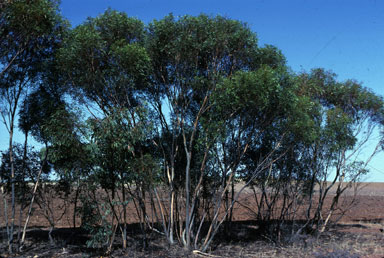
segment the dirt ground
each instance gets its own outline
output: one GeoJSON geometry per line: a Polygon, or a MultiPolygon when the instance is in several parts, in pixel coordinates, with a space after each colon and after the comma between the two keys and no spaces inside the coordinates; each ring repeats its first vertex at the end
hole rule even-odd
{"type": "MultiPolygon", "coordinates": [[[[384,183],[363,183],[353,205],[346,207],[344,216],[336,225],[319,237],[306,235],[286,241],[287,245],[280,246],[257,233],[253,226],[254,214],[239,204],[234,209],[235,230],[229,238],[220,236],[209,252],[209,257],[375,257],[384,257],[384,207],[384,183]]],[[[101,254],[86,248],[85,244],[89,236],[86,232],[79,229],[73,230],[73,211],[69,205],[67,211],[62,218],[58,221],[53,235],[56,242],[55,246],[50,246],[48,240],[48,223],[42,212],[36,207],[30,223],[25,250],[15,256],[24,257],[101,257],[101,254]]],[[[127,250],[121,250],[117,242],[115,251],[108,257],[207,257],[206,254],[192,253],[179,246],[169,246],[162,236],[154,232],[150,233],[150,247],[144,250],[139,242],[139,230],[136,224],[137,220],[133,215],[131,219],[130,239],[127,250]]],[[[5,234],[3,210],[2,204],[1,207],[0,225],[2,226],[0,257],[10,257],[6,254],[5,243],[5,234]]],[[[246,190],[242,195],[240,202],[248,206],[253,206],[252,192],[246,190]]],[[[353,190],[348,190],[343,201],[348,204],[354,197],[353,190]]],[[[58,200],[56,206],[56,212],[61,214],[63,207],[58,200]]]]}

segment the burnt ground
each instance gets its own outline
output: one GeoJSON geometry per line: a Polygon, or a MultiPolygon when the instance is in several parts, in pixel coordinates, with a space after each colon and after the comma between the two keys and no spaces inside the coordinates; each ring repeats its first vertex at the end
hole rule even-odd
{"type": "MultiPolygon", "coordinates": [[[[50,246],[47,235],[48,231],[42,228],[31,229],[28,233],[28,240],[22,253],[16,254],[15,257],[28,257],[32,258],[43,257],[121,257],[217,257],[307,257],[384,257],[384,234],[378,231],[366,232],[360,229],[372,228],[370,224],[340,224],[318,237],[307,235],[300,235],[293,239],[287,239],[283,245],[278,245],[262,235],[253,227],[253,221],[243,221],[236,224],[231,238],[218,236],[208,255],[190,252],[177,245],[170,246],[163,237],[155,233],[149,235],[150,246],[144,250],[141,243],[139,234],[130,234],[127,250],[121,249],[119,241],[117,241],[113,252],[107,256],[100,250],[86,248],[86,241],[89,236],[85,231],[61,228],[56,230],[53,235],[55,239],[55,246],[50,246]]],[[[11,257],[6,254],[4,245],[1,257],[11,257]]]]}
{"type": "MultiPolygon", "coordinates": [[[[341,209],[340,212],[345,212],[344,216],[327,231],[318,237],[311,235],[300,235],[293,238],[282,239],[282,245],[277,244],[259,231],[259,227],[254,220],[254,214],[244,207],[250,207],[253,203],[249,192],[244,192],[242,202],[245,206],[239,205],[235,207],[233,228],[230,235],[222,233],[218,234],[208,254],[195,253],[185,250],[181,246],[175,245],[170,246],[162,235],[152,231],[148,236],[150,246],[143,249],[139,224],[130,223],[128,230],[129,239],[127,249],[123,250],[118,238],[114,247],[114,251],[107,256],[100,250],[87,248],[86,242],[90,237],[89,233],[79,228],[73,229],[71,210],[57,223],[57,227],[52,234],[55,244],[51,246],[48,237],[48,224],[43,215],[36,210],[32,218],[28,232],[25,247],[22,252],[14,255],[16,257],[123,257],[240,257],[376,257],[384,257],[384,230],[384,183],[371,183],[364,186],[359,192],[353,205],[348,206],[353,197],[352,191],[348,193],[343,200],[346,204],[345,209],[341,209]]],[[[6,240],[5,228],[1,228],[0,237],[0,257],[10,257],[6,251],[6,240]]],[[[4,225],[2,215],[0,225],[4,225]]]]}

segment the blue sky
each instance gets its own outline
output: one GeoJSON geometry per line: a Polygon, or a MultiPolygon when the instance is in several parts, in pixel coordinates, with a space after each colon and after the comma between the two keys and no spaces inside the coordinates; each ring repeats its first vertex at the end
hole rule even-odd
{"type": "MultiPolygon", "coordinates": [[[[253,31],[257,33],[260,45],[271,44],[281,49],[292,69],[297,72],[310,70],[311,68],[320,67],[334,71],[340,80],[355,79],[378,94],[384,96],[384,1],[376,0],[255,0],[239,0],[235,1],[221,0],[199,0],[195,1],[177,0],[164,1],[156,0],[62,0],[61,7],[62,15],[68,19],[74,27],[89,17],[93,17],[105,11],[108,7],[125,12],[130,16],[136,17],[147,23],[155,19],[160,19],[171,12],[176,16],[188,14],[195,15],[202,13],[214,15],[219,14],[231,18],[240,20],[247,23],[253,31]]],[[[371,164],[373,168],[368,181],[384,181],[384,154],[379,154],[371,164]]],[[[1,140],[0,149],[4,149],[5,141],[1,140]]],[[[0,134],[4,136],[4,130],[0,126],[0,134]]]]}
{"type": "Polygon", "coordinates": [[[93,17],[105,11],[108,7],[125,12],[130,16],[136,17],[147,23],[155,19],[159,19],[172,12],[175,16],[188,14],[195,15],[202,13],[214,15],[218,14],[246,22],[258,36],[260,44],[272,44],[281,49],[287,58],[290,66],[296,71],[307,70],[314,67],[322,67],[332,70],[338,74],[341,80],[353,78],[364,83],[364,85],[371,88],[377,93],[384,95],[384,87],[380,86],[384,79],[384,16],[384,2],[377,0],[316,0],[256,0],[252,1],[205,0],[190,1],[178,0],[163,1],[157,0],[62,0],[61,7],[63,16],[67,18],[75,26],[82,22],[88,17],[93,17]]]}

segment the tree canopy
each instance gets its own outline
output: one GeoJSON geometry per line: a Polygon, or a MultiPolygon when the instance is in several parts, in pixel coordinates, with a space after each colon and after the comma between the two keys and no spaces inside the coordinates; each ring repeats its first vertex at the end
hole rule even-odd
{"type": "MultiPolygon", "coordinates": [[[[223,223],[232,221],[232,212],[242,191],[247,187],[260,192],[256,197],[258,220],[271,223],[278,238],[283,224],[297,215],[298,206],[305,205],[307,221],[297,232],[306,227],[320,231],[327,226],[328,218],[323,220],[323,201],[331,186],[338,184],[338,194],[344,192],[343,181],[355,182],[366,173],[369,160],[361,161],[359,153],[377,130],[382,133],[372,156],[381,151],[384,116],[384,99],[354,80],[339,81],[334,73],[321,69],[298,73],[290,69],[282,52],[272,45],[259,46],[257,35],[243,22],[220,16],[199,15],[175,17],[171,14],[146,25],[138,19],[111,9],[71,29],[58,13],[56,1],[43,0],[27,1],[18,0],[5,3],[0,18],[0,69],[1,97],[10,107],[12,126],[18,109],[20,129],[45,145],[40,154],[43,160],[39,174],[35,151],[27,156],[28,148],[24,148],[24,161],[19,146],[13,146],[10,132],[10,148],[3,156],[2,174],[8,174],[1,177],[1,184],[9,184],[28,167],[35,172],[24,179],[36,182],[32,197],[33,202],[39,180],[53,180],[49,176],[39,179],[44,166],[49,165],[66,187],[76,193],[72,200],[76,212],[81,212],[83,226],[93,233],[88,245],[109,250],[113,247],[116,231],[121,231],[123,247],[127,247],[128,204],[132,201],[141,226],[144,248],[148,245],[147,232],[151,229],[164,234],[170,244],[178,242],[186,248],[207,251],[223,223]],[[316,185],[321,187],[319,201],[315,204],[313,197],[316,185]],[[276,214],[277,203],[283,203],[280,213],[276,214]],[[243,187],[236,193],[235,185],[241,182],[243,187]],[[317,211],[311,214],[312,205],[317,205],[317,211]]],[[[339,195],[335,195],[331,210],[336,208],[339,195]]]]}

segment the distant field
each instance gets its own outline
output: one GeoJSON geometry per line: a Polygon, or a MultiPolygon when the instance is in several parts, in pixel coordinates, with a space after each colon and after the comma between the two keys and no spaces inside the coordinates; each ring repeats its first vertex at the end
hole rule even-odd
{"type": "MultiPolygon", "coordinates": [[[[374,183],[360,183],[356,197],[354,197],[356,191],[352,188],[346,190],[343,195],[341,202],[341,208],[343,203],[349,203],[355,198],[355,202],[349,210],[345,214],[342,220],[344,222],[366,221],[375,220],[384,222],[384,183],[372,182],[374,183]]],[[[46,219],[43,216],[38,206],[36,204],[34,214],[30,222],[30,226],[48,226],[46,219]]],[[[234,218],[238,220],[245,220],[254,219],[251,213],[243,208],[239,205],[236,205],[234,209],[234,218]]],[[[72,227],[73,212],[72,205],[67,207],[67,211],[64,217],[57,224],[58,227],[72,227]]],[[[243,203],[252,208],[254,201],[253,193],[249,188],[245,188],[242,193],[239,202],[243,203]]],[[[52,203],[56,203],[56,211],[59,213],[63,208],[60,200],[52,200],[52,203]]],[[[328,199],[331,200],[332,196],[335,192],[336,188],[330,190],[328,199]]],[[[133,214],[130,219],[131,222],[137,222],[136,214],[133,214]]],[[[238,191],[242,188],[243,184],[237,184],[234,191],[238,191]]],[[[4,225],[3,213],[0,214],[0,225],[4,225]]],[[[3,210],[3,203],[1,200],[0,205],[1,212],[3,210]]],[[[134,213],[134,208],[132,203],[131,211],[134,213]]]]}

